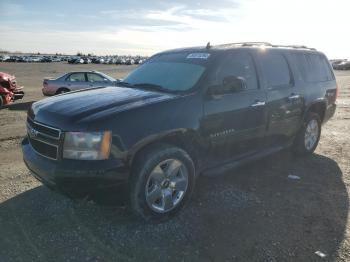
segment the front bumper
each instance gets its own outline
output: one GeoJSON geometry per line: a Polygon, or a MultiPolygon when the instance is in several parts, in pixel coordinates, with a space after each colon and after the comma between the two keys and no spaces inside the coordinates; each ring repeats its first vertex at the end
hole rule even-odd
{"type": "Polygon", "coordinates": [[[12,91],[13,93],[13,99],[16,100],[21,99],[23,98],[25,93],[24,94],[23,87],[17,87],[12,91]]]}
{"type": "Polygon", "coordinates": [[[129,170],[122,161],[114,159],[112,160],[94,161],[64,160],[52,160],[40,155],[34,150],[26,137],[22,142],[23,159],[26,165],[34,177],[50,188],[70,195],[83,195],[95,192],[104,188],[124,184],[127,182],[129,174],[129,170]]]}

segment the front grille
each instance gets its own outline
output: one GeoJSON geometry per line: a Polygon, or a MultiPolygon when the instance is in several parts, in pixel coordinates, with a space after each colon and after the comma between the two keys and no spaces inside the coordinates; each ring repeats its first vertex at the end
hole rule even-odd
{"type": "Polygon", "coordinates": [[[45,143],[38,140],[35,140],[29,137],[29,141],[34,150],[41,155],[42,155],[51,159],[57,160],[58,152],[58,147],[56,146],[50,145],[45,143]]]}
{"type": "Polygon", "coordinates": [[[27,123],[33,128],[37,131],[41,133],[45,136],[48,136],[55,139],[59,139],[60,135],[60,130],[56,128],[51,127],[35,122],[31,119],[28,116],[27,121],[27,123]]]}
{"type": "Polygon", "coordinates": [[[28,117],[27,120],[27,129],[28,139],[33,149],[39,154],[50,159],[57,160],[58,158],[60,142],[60,136],[61,132],[59,129],[48,126],[34,121],[28,117]]]}

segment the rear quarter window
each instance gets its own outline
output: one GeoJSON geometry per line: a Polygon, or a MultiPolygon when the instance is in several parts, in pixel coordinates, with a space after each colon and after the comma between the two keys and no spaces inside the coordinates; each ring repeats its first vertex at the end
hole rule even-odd
{"type": "Polygon", "coordinates": [[[291,57],[304,81],[309,82],[322,82],[334,80],[334,76],[326,59],[323,55],[317,54],[308,54],[299,53],[295,54],[292,54],[291,57]]]}

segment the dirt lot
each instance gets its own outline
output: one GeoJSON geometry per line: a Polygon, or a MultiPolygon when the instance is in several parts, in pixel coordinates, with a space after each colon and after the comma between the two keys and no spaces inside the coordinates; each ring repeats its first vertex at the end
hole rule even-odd
{"type": "Polygon", "coordinates": [[[178,217],[163,224],[145,224],[135,219],[126,208],[123,201],[116,201],[126,196],[121,192],[108,192],[116,200],[113,207],[104,201],[102,206],[89,201],[72,201],[46,188],[30,176],[22,161],[20,142],[25,134],[26,109],[30,103],[43,98],[41,94],[42,77],[54,76],[69,70],[95,69],[119,78],[124,75],[132,68],[128,66],[102,65],[34,64],[12,64],[0,63],[0,71],[9,72],[16,75],[19,83],[25,85],[26,95],[24,99],[0,111],[0,261],[173,261],[350,261],[350,227],[349,222],[350,160],[350,72],[336,72],[338,82],[341,86],[337,112],[334,118],[323,127],[321,141],[315,154],[306,158],[295,158],[289,152],[285,151],[215,178],[202,177],[198,180],[196,191],[191,201],[178,217]],[[287,179],[288,174],[300,176],[300,180],[287,179]],[[319,250],[327,256],[323,259],[314,253],[319,250]]]}

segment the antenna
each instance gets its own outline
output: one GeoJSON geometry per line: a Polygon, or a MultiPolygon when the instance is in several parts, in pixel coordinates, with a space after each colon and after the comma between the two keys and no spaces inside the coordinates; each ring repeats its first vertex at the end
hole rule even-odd
{"type": "Polygon", "coordinates": [[[211,45],[210,47],[210,41],[209,41],[206,46],[206,49],[210,49],[211,45]]]}

